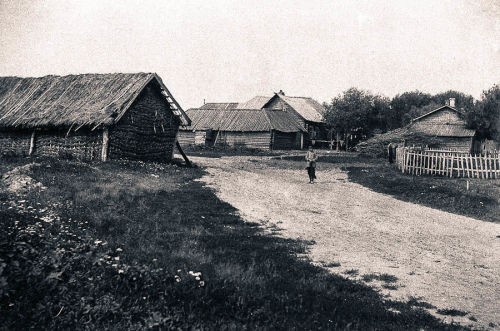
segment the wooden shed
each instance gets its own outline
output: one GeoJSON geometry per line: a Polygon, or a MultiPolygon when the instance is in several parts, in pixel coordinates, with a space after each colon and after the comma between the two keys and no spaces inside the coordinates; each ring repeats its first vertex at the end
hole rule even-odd
{"type": "Polygon", "coordinates": [[[413,141],[411,138],[407,140],[407,144],[426,144],[429,148],[456,151],[471,152],[475,130],[467,128],[465,120],[461,118],[460,113],[457,109],[449,105],[445,105],[412,120],[408,128],[414,138],[413,141]]]}
{"type": "Polygon", "coordinates": [[[305,128],[306,132],[304,136],[303,146],[308,146],[319,141],[324,141],[328,140],[328,131],[323,118],[326,110],[322,105],[313,99],[308,97],[296,97],[286,96],[284,92],[281,91],[270,97],[262,96],[257,96],[244,103],[239,104],[236,108],[241,109],[252,108],[277,110],[289,113],[294,116],[303,128],[305,128]]]}
{"type": "Polygon", "coordinates": [[[192,125],[181,128],[179,135],[179,143],[186,145],[206,145],[210,146],[223,145],[261,149],[291,149],[300,148],[303,134],[305,130],[296,120],[294,116],[286,112],[260,109],[236,109],[232,108],[226,109],[205,109],[200,108],[187,110],[187,114],[192,121],[192,125]]]}
{"type": "Polygon", "coordinates": [[[102,160],[124,158],[165,162],[171,160],[178,130],[180,125],[190,125],[190,120],[171,94],[158,75],[154,73],[140,73],[128,74],[117,73],[113,74],[90,74],[59,76],[48,76],[36,78],[0,77],[0,153],[4,154],[66,156],[89,160],[98,159],[102,160]]]}

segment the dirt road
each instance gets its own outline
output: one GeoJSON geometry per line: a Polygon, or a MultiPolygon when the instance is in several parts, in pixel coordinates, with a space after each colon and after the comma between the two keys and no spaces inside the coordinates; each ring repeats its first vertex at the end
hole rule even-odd
{"type": "Polygon", "coordinates": [[[411,297],[416,297],[441,309],[451,308],[470,313],[465,317],[453,317],[454,321],[469,325],[471,316],[478,318],[477,326],[491,327],[490,322],[500,327],[499,305],[500,301],[500,236],[500,225],[481,221],[398,200],[393,197],[374,192],[360,185],[348,181],[347,173],[332,165],[319,168],[318,184],[308,185],[305,170],[300,169],[282,169],[268,166],[262,160],[267,157],[238,157],[209,158],[193,157],[195,162],[206,167],[208,174],[202,180],[217,190],[218,196],[238,209],[243,218],[275,225],[281,229],[281,236],[315,241],[310,248],[309,256],[314,262],[329,268],[331,272],[358,279],[367,274],[388,274],[397,277],[394,289],[382,288],[383,283],[376,280],[368,283],[394,299],[405,300],[411,297]],[[349,276],[344,273],[354,269],[349,276]],[[339,262],[340,267],[332,267],[339,262]]]}

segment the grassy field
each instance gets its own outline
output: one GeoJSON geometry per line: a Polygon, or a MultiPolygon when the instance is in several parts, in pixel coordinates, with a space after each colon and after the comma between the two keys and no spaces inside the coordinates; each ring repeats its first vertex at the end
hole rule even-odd
{"type": "MultiPolygon", "coordinates": [[[[390,195],[401,200],[419,204],[449,212],[491,222],[500,222],[500,180],[453,178],[447,178],[435,176],[414,176],[403,174],[393,165],[389,165],[386,159],[361,157],[355,154],[343,153],[337,155],[333,154],[320,156],[319,164],[321,168],[321,163],[340,167],[348,172],[349,180],[369,188],[374,191],[390,195]],[[467,190],[467,179],[469,183],[469,190],[467,190]]],[[[303,162],[303,156],[283,157],[284,160],[297,161],[303,162]]]]}
{"type": "MultiPolygon", "coordinates": [[[[389,300],[366,285],[333,275],[302,258],[308,243],[267,235],[258,225],[242,221],[231,206],[220,201],[213,192],[195,180],[203,176],[203,170],[136,162],[83,163],[40,159],[31,168],[29,175],[44,185],[25,196],[14,196],[3,190],[0,196],[0,299],[0,329],[142,329],[146,327],[169,329],[309,329],[409,329],[460,329],[457,325],[444,324],[422,309],[417,299],[404,303],[389,300]]],[[[0,174],[29,161],[23,158],[0,161],[0,174]]]]}

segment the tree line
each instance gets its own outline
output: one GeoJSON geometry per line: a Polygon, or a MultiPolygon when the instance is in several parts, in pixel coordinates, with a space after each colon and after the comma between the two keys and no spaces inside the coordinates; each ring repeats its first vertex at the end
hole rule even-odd
{"type": "Polygon", "coordinates": [[[496,85],[483,92],[480,99],[476,100],[470,95],[457,91],[451,90],[433,95],[419,91],[405,92],[397,95],[392,99],[378,94],[374,94],[369,91],[352,87],[348,89],[324,105],[326,109],[325,120],[331,131],[339,139],[354,134],[359,137],[369,137],[376,133],[381,133],[405,126],[413,119],[440,107],[450,98],[455,98],[455,108],[459,110],[461,115],[466,121],[468,127],[477,131],[480,139],[492,139],[500,142],[500,85],[496,85]]]}

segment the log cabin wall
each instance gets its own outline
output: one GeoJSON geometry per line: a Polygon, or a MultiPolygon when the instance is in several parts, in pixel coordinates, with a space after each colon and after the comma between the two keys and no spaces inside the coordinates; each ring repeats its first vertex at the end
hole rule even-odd
{"type": "Polygon", "coordinates": [[[180,123],[179,119],[173,114],[168,103],[162,95],[159,86],[152,81],[143,90],[132,106],[122,118],[109,131],[109,158],[114,159],[124,158],[164,162],[167,162],[171,160],[178,130],[180,123]]]}
{"type": "Polygon", "coordinates": [[[235,147],[242,147],[260,149],[270,149],[271,145],[271,132],[243,132],[221,131],[217,138],[216,145],[225,145],[235,147]]]}
{"type": "Polygon", "coordinates": [[[300,148],[300,145],[297,145],[297,133],[293,132],[288,133],[277,131],[273,131],[273,149],[296,149],[300,148]]]}
{"type": "Polygon", "coordinates": [[[184,130],[179,130],[178,137],[177,136],[178,141],[182,147],[183,146],[194,145],[195,143],[196,132],[184,130]]]}

